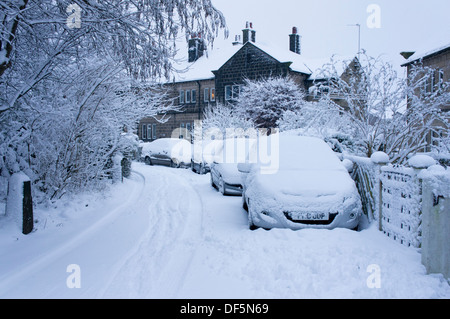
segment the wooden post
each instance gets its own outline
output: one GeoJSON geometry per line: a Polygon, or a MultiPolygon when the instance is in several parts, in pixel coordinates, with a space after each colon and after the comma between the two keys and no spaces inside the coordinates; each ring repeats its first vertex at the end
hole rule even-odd
{"type": "Polygon", "coordinates": [[[12,175],[9,180],[8,187],[8,192],[6,210],[6,215],[12,217],[24,235],[31,233],[33,229],[33,208],[31,190],[31,182],[28,176],[22,172],[19,172],[12,175]]]}
{"type": "Polygon", "coordinates": [[[32,232],[34,224],[33,223],[33,206],[32,202],[31,185],[31,181],[24,181],[23,186],[23,222],[22,233],[26,235],[32,232]]]}

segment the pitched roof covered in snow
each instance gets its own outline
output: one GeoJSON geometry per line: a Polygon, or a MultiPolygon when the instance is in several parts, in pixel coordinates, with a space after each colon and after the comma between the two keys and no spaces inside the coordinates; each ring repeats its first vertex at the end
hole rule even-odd
{"type": "MultiPolygon", "coordinates": [[[[335,56],[328,58],[310,59],[286,49],[275,47],[261,43],[247,42],[246,44],[255,46],[256,47],[281,63],[290,63],[289,67],[292,71],[302,73],[308,75],[308,80],[316,80],[325,78],[321,71],[325,65],[332,63],[339,74],[343,74],[355,57],[347,56],[335,56]]],[[[174,77],[168,82],[183,82],[203,80],[214,79],[213,71],[218,70],[240,50],[245,46],[241,44],[228,45],[228,46],[207,51],[196,62],[190,63],[185,59],[178,61],[174,66],[174,77]]]]}
{"type": "Polygon", "coordinates": [[[447,45],[443,45],[436,48],[430,51],[414,53],[402,66],[407,66],[414,63],[414,62],[434,56],[448,50],[450,50],[450,43],[445,44],[447,45]]]}
{"type": "Polygon", "coordinates": [[[206,51],[205,54],[196,61],[190,64],[186,58],[185,58],[174,64],[174,78],[170,80],[177,82],[182,82],[203,80],[214,79],[213,71],[218,69],[240,49],[243,45],[239,44],[237,45],[232,45],[220,48],[216,48],[210,51],[206,51]]]}

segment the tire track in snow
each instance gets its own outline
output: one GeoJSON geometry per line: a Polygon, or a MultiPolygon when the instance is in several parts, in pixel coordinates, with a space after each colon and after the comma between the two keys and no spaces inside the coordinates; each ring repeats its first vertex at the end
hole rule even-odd
{"type": "Polygon", "coordinates": [[[150,217],[149,224],[145,233],[124,261],[116,267],[114,275],[105,289],[100,293],[100,297],[145,298],[174,298],[183,285],[203,232],[202,222],[203,218],[203,206],[199,194],[184,178],[177,175],[177,171],[160,167],[145,167],[146,175],[150,182],[147,191],[151,191],[149,203],[147,210],[150,217]]]}
{"type": "Polygon", "coordinates": [[[0,278],[0,296],[8,293],[8,291],[17,284],[21,282],[25,282],[29,277],[35,277],[37,273],[69,253],[78,247],[84,244],[95,236],[105,225],[113,223],[116,219],[120,217],[121,213],[133,204],[138,199],[142,197],[146,185],[145,176],[138,172],[133,171],[134,175],[139,176],[143,183],[135,184],[130,192],[130,197],[119,206],[104,216],[69,240],[60,244],[48,252],[33,259],[26,263],[23,267],[16,269],[4,274],[0,278]]]}

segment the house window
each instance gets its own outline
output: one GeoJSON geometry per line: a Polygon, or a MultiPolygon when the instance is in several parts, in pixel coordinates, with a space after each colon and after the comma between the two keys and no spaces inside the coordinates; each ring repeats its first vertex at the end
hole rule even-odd
{"type": "Polygon", "coordinates": [[[209,102],[209,88],[205,88],[204,91],[204,102],[209,102]]]}
{"type": "Polygon", "coordinates": [[[233,100],[237,100],[239,98],[240,92],[240,86],[238,85],[233,85],[232,90],[232,98],[233,100]]]}
{"type": "Polygon", "coordinates": [[[142,139],[145,140],[147,139],[147,125],[145,124],[143,125],[142,125],[141,129],[142,139]]]}
{"type": "Polygon", "coordinates": [[[147,126],[147,139],[150,139],[148,140],[152,139],[152,126],[153,125],[149,124],[147,126]]]}
{"type": "Polygon", "coordinates": [[[157,139],[156,132],[156,126],[158,125],[154,124],[153,125],[153,130],[152,135],[153,133],[153,139],[157,139]]]}
{"type": "Polygon", "coordinates": [[[185,100],[185,95],[184,90],[181,90],[180,93],[179,99],[180,105],[183,104],[184,104],[185,100]]]}
{"type": "Polygon", "coordinates": [[[438,87],[439,89],[443,89],[444,79],[444,72],[443,70],[439,70],[438,73],[438,87]]]}
{"type": "Polygon", "coordinates": [[[191,101],[192,103],[196,103],[196,90],[192,90],[191,97],[191,101]]]}
{"type": "Polygon", "coordinates": [[[215,88],[211,88],[211,95],[210,99],[213,103],[215,100],[215,88]]]}
{"type": "Polygon", "coordinates": [[[191,130],[191,123],[186,123],[186,129],[189,133],[191,130]]]}
{"type": "Polygon", "coordinates": [[[185,102],[187,103],[191,103],[191,92],[190,90],[186,90],[186,95],[185,102]]]}
{"type": "Polygon", "coordinates": [[[232,99],[232,87],[228,85],[229,86],[225,86],[225,100],[228,101],[232,99]]]}

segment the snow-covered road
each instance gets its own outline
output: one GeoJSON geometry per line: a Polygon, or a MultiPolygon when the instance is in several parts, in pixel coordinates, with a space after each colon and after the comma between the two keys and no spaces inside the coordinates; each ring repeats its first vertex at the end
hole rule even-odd
{"type": "Polygon", "coordinates": [[[134,162],[132,178],[112,188],[105,196],[87,195],[54,210],[38,211],[36,231],[27,236],[21,235],[6,218],[0,219],[0,298],[231,298],[450,298],[450,287],[441,275],[426,275],[417,250],[405,247],[386,237],[373,227],[360,232],[341,229],[292,231],[288,230],[248,231],[245,211],[241,207],[241,197],[222,197],[209,184],[209,175],[199,176],[188,170],[179,170],[162,167],[152,167],[134,162]],[[75,277],[81,288],[69,288],[75,277]],[[79,267],[67,269],[70,264],[79,267]]]}

